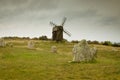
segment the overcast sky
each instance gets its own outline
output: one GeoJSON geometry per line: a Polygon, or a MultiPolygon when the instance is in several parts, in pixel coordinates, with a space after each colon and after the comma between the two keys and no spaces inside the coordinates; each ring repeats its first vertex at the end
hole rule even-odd
{"type": "Polygon", "coordinates": [[[6,36],[10,36],[31,37],[38,37],[44,35],[48,36],[48,38],[51,38],[52,34],[52,26],[48,23],[51,21],[58,25],[61,24],[62,20],[64,16],[67,17],[67,20],[64,26],[64,28],[72,34],[72,36],[70,37],[64,34],[64,38],[65,38],[68,40],[79,40],[83,39],[92,40],[105,41],[107,40],[115,42],[120,42],[120,0],[0,0],[0,37],[6,36]]]}

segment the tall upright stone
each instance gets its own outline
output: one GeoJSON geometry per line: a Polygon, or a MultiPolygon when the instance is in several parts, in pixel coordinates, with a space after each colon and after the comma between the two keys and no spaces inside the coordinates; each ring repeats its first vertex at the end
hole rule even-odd
{"type": "Polygon", "coordinates": [[[75,62],[81,62],[86,61],[84,62],[92,61],[96,56],[97,51],[96,48],[90,48],[88,45],[87,41],[85,39],[81,40],[78,44],[74,45],[74,46],[72,51],[74,56],[72,61],[75,62]]]}
{"type": "Polygon", "coordinates": [[[34,42],[33,41],[29,41],[28,44],[28,48],[31,49],[35,49],[34,44],[34,42]]]}
{"type": "Polygon", "coordinates": [[[5,47],[6,45],[5,41],[3,41],[5,40],[1,38],[0,41],[0,47],[5,47]]]}

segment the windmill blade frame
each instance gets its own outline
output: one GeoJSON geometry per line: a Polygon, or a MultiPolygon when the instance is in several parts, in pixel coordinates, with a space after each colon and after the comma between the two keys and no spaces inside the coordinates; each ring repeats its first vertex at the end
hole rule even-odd
{"type": "Polygon", "coordinates": [[[71,36],[71,33],[64,29],[63,32],[64,32],[69,36],[71,36]]]}
{"type": "Polygon", "coordinates": [[[57,26],[55,23],[51,22],[50,21],[50,25],[55,26],[57,26]]]}
{"type": "Polygon", "coordinates": [[[65,23],[67,18],[65,16],[62,21],[61,27],[62,25],[63,27],[65,23]]]}

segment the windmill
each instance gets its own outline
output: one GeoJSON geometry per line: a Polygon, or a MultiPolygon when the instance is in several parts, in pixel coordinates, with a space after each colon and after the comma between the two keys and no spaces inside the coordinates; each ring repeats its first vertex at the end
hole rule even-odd
{"type": "Polygon", "coordinates": [[[63,39],[63,32],[67,34],[69,36],[71,36],[71,33],[70,33],[65,29],[63,27],[65,23],[66,19],[66,17],[64,17],[61,25],[57,25],[52,22],[49,23],[53,26],[52,33],[52,40],[56,41],[59,42],[57,41],[62,41],[63,39]]]}

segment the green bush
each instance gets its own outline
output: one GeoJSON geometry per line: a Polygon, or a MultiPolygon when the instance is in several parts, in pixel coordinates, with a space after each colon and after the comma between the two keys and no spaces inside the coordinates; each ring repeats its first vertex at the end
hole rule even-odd
{"type": "Polygon", "coordinates": [[[76,40],[72,40],[71,43],[78,43],[80,41],[76,40]]]}
{"type": "Polygon", "coordinates": [[[110,46],[112,45],[112,42],[108,41],[105,41],[101,44],[105,45],[110,46]]]}
{"type": "Polygon", "coordinates": [[[115,43],[111,45],[114,47],[120,47],[120,43],[115,43]]]}
{"type": "Polygon", "coordinates": [[[40,39],[38,40],[48,40],[47,36],[42,36],[38,38],[40,39]]]}
{"type": "Polygon", "coordinates": [[[88,44],[99,44],[99,41],[93,40],[95,41],[92,41],[88,40],[88,42],[87,40],[88,44]]]}

